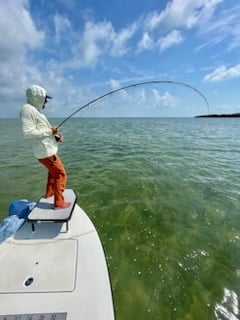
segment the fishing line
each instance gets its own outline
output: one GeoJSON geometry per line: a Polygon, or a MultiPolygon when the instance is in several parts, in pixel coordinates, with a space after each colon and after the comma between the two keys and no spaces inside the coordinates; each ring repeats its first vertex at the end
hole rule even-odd
{"type": "Polygon", "coordinates": [[[82,110],[88,107],[92,104],[106,97],[114,94],[122,90],[123,90],[134,87],[146,85],[151,84],[175,84],[179,85],[184,86],[193,90],[199,94],[203,99],[207,106],[208,113],[209,115],[209,104],[207,99],[202,92],[193,86],[185,83],[183,82],[174,81],[166,80],[151,80],[153,81],[148,81],[140,82],[124,86],[104,94],[92,100],[86,104],[80,107],[72,113],[59,124],[58,127],[59,128],[66,122],[76,114],[82,110]]]}

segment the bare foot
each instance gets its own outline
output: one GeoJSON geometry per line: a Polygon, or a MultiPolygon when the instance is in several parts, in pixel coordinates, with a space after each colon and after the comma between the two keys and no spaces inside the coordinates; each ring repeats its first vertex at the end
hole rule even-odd
{"type": "Polygon", "coordinates": [[[71,202],[65,202],[60,206],[55,206],[54,208],[55,210],[68,208],[71,204],[71,202]]]}

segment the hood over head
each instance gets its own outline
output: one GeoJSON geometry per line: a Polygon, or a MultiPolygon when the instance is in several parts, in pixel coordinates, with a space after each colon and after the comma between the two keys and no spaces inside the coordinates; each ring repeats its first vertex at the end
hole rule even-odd
{"type": "Polygon", "coordinates": [[[47,99],[51,99],[51,97],[46,94],[46,90],[43,88],[37,85],[31,85],[26,91],[27,102],[35,107],[39,110],[43,109],[44,104],[46,100],[47,99]]]}

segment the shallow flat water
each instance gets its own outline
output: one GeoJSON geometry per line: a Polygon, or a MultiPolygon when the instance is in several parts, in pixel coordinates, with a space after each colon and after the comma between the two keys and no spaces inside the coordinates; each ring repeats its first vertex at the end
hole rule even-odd
{"type": "MultiPolygon", "coordinates": [[[[196,320],[215,319],[239,319],[240,255],[240,143],[239,135],[240,125],[239,119],[94,119],[75,118],[65,124],[62,129],[66,141],[60,145],[59,153],[65,165],[68,175],[68,187],[76,190],[79,205],[85,210],[96,226],[104,246],[110,271],[116,314],[118,320],[152,319],[196,320]]],[[[34,158],[29,144],[23,140],[19,120],[6,120],[0,119],[1,146],[0,161],[1,170],[0,189],[0,215],[2,219],[7,215],[8,206],[13,199],[25,199],[36,201],[44,192],[46,176],[46,171],[34,158]]],[[[52,121],[53,124],[59,124],[59,120],[52,121]]]]}

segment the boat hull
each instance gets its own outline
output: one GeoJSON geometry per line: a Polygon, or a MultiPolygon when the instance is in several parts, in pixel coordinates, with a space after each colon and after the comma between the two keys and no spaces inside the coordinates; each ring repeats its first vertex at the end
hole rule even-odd
{"type": "Polygon", "coordinates": [[[37,223],[33,231],[31,223],[26,222],[16,234],[0,245],[0,319],[12,320],[10,315],[21,315],[21,319],[34,319],[42,315],[41,319],[70,320],[88,319],[97,320],[114,320],[114,312],[112,294],[108,270],[103,248],[95,227],[82,209],[76,203],[71,219],[68,223],[68,231],[64,222],[58,223],[49,222],[37,223]]]}

